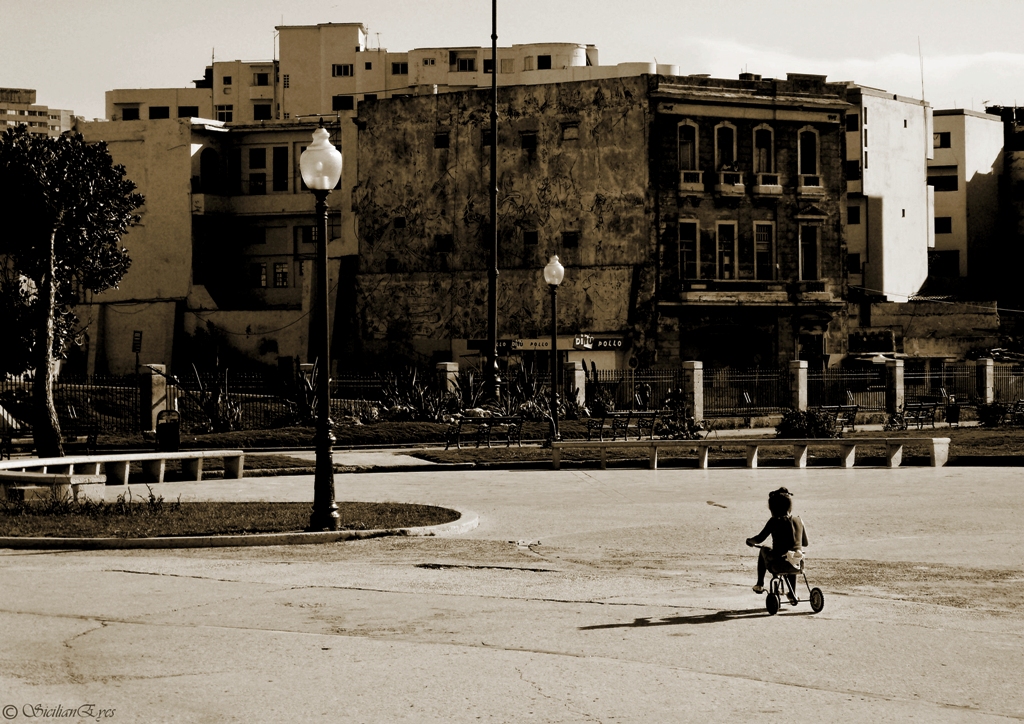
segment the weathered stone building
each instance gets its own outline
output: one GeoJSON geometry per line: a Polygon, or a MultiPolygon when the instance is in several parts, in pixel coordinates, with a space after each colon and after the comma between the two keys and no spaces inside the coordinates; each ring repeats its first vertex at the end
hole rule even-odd
{"type": "MultiPolygon", "coordinates": [[[[560,292],[560,349],[572,350],[575,335],[593,335],[597,346],[616,351],[599,366],[623,366],[631,357],[644,366],[697,358],[723,364],[775,364],[796,358],[820,360],[845,351],[845,251],[840,211],[844,204],[844,114],[847,104],[817,76],[792,76],[787,80],[644,76],[640,77],[500,89],[498,134],[499,338],[530,341],[543,338],[550,323],[547,293],[540,271],[550,254],[558,254],[567,271],[560,292]]],[[[359,316],[357,335],[365,352],[461,358],[485,332],[490,123],[488,93],[468,92],[362,104],[359,111],[358,179],[353,198],[361,256],[351,311],[359,316]]],[[[595,352],[569,354],[593,360],[595,352]]]]}

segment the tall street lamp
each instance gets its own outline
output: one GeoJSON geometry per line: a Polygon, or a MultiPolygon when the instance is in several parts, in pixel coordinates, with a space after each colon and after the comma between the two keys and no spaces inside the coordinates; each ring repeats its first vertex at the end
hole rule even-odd
{"type": "Polygon", "coordinates": [[[316,408],[314,500],[309,523],[309,530],[338,530],[339,516],[334,497],[333,445],[335,441],[330,416],[330,357],[328,283],[327,197],[340,179],[342,167],[342,155],[330,142],[321,117],[319,126],[313,133],[313,143],[300,155],[300,170],[303,181],[315,196],[315,212],[317,219],[317,235],[315,301],[312,311],[315,322],[312,329],[315,337],[316,408]]]}
{"type": "Polygon", "coordinates": [[[560,439],[558,427],[558,391],[561,385],[559,378],[560,370],[557,346],[557,290],[564,277],[564,267],[560,264],[557,256],[553,256],[543,270],[544,281],[549,285],[551,296],[551,401],[552,441],[560,439]]]}

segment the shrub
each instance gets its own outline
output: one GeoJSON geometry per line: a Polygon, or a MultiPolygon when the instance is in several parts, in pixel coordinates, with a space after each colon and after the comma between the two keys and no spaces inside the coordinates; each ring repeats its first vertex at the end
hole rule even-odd
{"type": "Polygon", "coordinates": [[[997,427],[1001,425],[1008,408],[1005,404],[999,403],[982,403],[977,406],[977,412],[979,425],[986,427],[997,427]]]}
{"type": "Polygon", "coordinates": [[[840,431],[836,424],[835,415],[819,410],[798,411],[790,409],[785,413],[776,428],[776,436],[780,438],[834,438],[839,437],[840,431]]]}

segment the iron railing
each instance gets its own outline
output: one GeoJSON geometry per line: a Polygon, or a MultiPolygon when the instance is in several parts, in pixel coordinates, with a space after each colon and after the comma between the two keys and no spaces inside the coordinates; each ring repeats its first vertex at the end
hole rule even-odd
{"type": "Polygon", "coordinates": [[[808,370],[807,393],[809,407],[819,407],[825,405],[857,405],[861,411],[884,411],[886,395],[886,368],[880,366],[864,369],[849,369],[837,368],[808,370]]]}
{"type": "Polygon", "coordinates": [[[732,368],[705,368],[703,374],[704,414],[709,417],[734,415],[739,416],[762,415],[783,413],[791,407],[788,370],[773,368],[736,369],[732,368]]]}

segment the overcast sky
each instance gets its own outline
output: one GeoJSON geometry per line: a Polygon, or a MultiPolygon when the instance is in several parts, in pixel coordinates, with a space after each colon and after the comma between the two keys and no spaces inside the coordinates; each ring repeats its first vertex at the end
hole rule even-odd
{"type": "MultiPolygon", "coordinates": [[[[919,45],[923,56],[925,97],[937,108],[1024,104],[1024,0],[777,0],[773,2],[738,0],[498,0],[499,44],[564,41],[595,44],[602,64],[654,60],[679,66],[680,73],[704,73],[730,78],[745,70],[768,77],[784,77],[787,72],[826,74],[830,80],[848,80],[919,98],[922,85],[919,45]]],[[[274,58],[274,26],[359,21],[369,28],[370,44],[398,52],[416,48],[490,44],[491,4],[486,0],[363,0],[0,0],[0,87],[36,88],[39,102],[92,118],[104,116],[104,91],[117,88],[189,87],[211,60],[258,60],[274,58]]]]}

